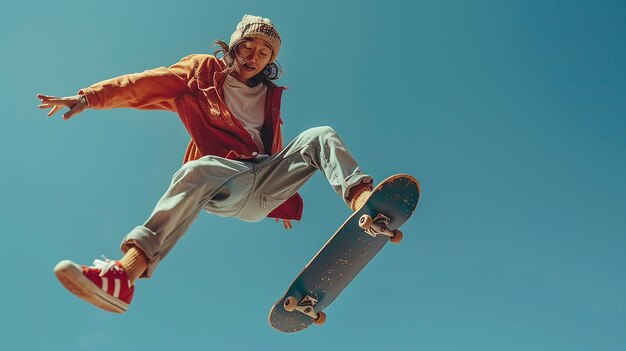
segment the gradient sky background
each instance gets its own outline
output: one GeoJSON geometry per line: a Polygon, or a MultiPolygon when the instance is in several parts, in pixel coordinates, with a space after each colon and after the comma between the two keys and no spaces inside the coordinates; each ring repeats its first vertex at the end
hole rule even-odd
{"type": "Polygon", "coordinates": [[[406,350],[623,350],[626,346],[626,157],[626,4],[622,1],[224,1],[33,1],[4,3],[0,12],[1,87],[3,113],[0,126],[2,257],[0,349],[7,350],[313,350],[406,350]],[[304,218],[289,232],[271,220],[251,224],[203,214],[159,268],[153,279],[140,281],[130,310],[124,315],[109,314],[84,303],[64,290],[51,272],[57,261],[68,258],[88,265],[102,254],[117,259],[119,242],[128,231],[145,220],[180,165],[189,136],[174,113],[125,110],[88,111],[71,120],[49,119],[37,106],[36,94],[73,95],[81,88],[107,78],[172,64],[189,53],[210,53],[213,39],[227,39],[245,12],[271,18],[284,38],[279,60],[285,71],[280,83],[291,87],[283,97],[284,134],[289,140],[307,128],[330,124],[340,133],[364,170],[380,180],[401,171],[418,177],[424,190],[416,213],[405,226],[402,245],[386,247],[328,310],[328,323],[290,336],[274,331],[266,321],[271,306],[350,212],[318,173],[301,191],[306,202],[304,218]]]}

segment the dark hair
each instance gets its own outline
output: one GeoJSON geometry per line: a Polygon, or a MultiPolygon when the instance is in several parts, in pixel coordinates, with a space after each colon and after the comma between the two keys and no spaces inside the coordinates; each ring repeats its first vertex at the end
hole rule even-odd
{"type": "MultiPolygon", "coordinates": [[[[252,87],[256,86],[262,83],[266,83],[272,80],[276,80],[282,76],[282,68],[278,62],[276,61],[270,63],[259,73],[255,76],[249,79],[248,85],[252,87]]],[[[239,41],[231,48],[225,41],[217,40],[213,43],[220,48],[213,53],[217,57],[221,53],[227,65],[227,70],[229,73],[236,70],[236,62],[235,58],[237,46],[244,41],[239,41]]]]}

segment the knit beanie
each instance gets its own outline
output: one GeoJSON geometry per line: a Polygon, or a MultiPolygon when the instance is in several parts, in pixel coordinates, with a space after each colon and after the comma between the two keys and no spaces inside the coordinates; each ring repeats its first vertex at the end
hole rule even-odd
{"type": "Polygon", "coordinates": [[[235,31],[231,37],[229,47],[232,48],[239,43],[242,39],[249,38],[260,38],[269,44],[272,48],[272,56],[269,63],[276,61],[281,44],[281,40],[279,35],[271,21],[267,18],[263,18],[258,16],[248,15],[244,15],[242,19],[238,24],[235,31]]]}

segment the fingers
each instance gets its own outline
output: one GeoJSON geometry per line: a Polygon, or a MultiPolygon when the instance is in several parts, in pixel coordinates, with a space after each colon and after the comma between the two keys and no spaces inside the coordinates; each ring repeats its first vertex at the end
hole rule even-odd
{"type": "Polygon", "coordinates": [[[44,103],[61,100],[61,98],[53,96],[50,96],[42,94],[37,94],[37,98],[41,100],[44,103]]]}
{"type": "Polygon", "coordinates": [[[57,111],[66,106],[60,98],[54,96],[50,96],[42,94],[37,94],[37,98],[41,99],[41,103],[38,107],[41,109],[46,109],[51,108],[47,115],[49,117],[53,116],[57,111]]]}
{"type": "Polygon", "coordinates": [[[50,111],[48,112],[47,116],[49,117],[53,116],[56,112],[64,107],[65,106],[62,106],[54,105],[50,111]]]}
{"type": "Polygon", "coordinates": [[[85,110],[86,106],[86,100],[84,99],[80,99],[78,103],[74,104],[75,105],[70,108],[70,110],[63,115],[63,119],[66,120],[70,119],[70,118],[79,113],[85,110]]]}
{"type": "Polygon", "coordinates": [[[83,96],[79,95],[68,97],[63,98],[41,94],[37,94],[37,97],[41,100],[41,104],[38,107],[41,109],[51,109],[46,116],[51,117],[57,112],[65,107],[69,107],[69,111],[63,115],[63,119],[66,120],[81,112],[86,108],[87,102],[83,96]]]}
{"type": "Polygon", "coordinates": [[[62,115],[62,117],[64,120],[68,120],[72,117],[80,112],[76,107],[71,109],[70,110],[62,115]]]}
{"type": "Polygon", "coordinates": [[[44,104],[56,105],[65,106],[70,106],[77,101],[75,100],[77,99],[67,98],[62,98],[50,96],[41,96],[40,99],[43,105],[44,104]]]}

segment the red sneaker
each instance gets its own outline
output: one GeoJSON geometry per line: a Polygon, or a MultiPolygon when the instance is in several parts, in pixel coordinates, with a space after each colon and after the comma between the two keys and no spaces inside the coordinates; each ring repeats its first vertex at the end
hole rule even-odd
{"type": "Polygon", "coordinates": [[[119,261],[114,261],[108,260],[104,261],[96,259],[93,266],[89,267],[80,265],[68,260],[61,261],[55,267],[54,272],[61,283],[74,295],[110,312],[123,313],[127,310],[134,293],[134,287],[131,283],[123,267],[119,261]]]}

